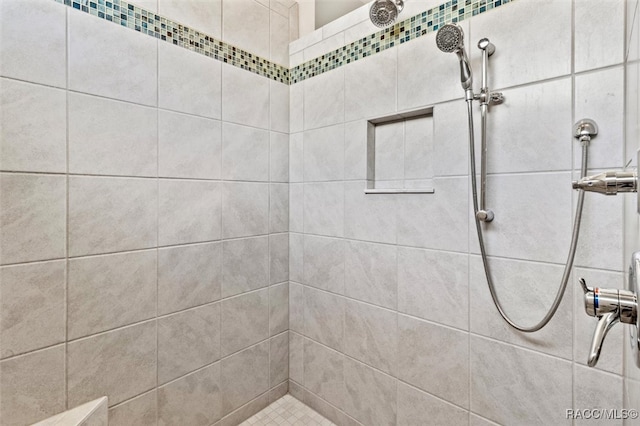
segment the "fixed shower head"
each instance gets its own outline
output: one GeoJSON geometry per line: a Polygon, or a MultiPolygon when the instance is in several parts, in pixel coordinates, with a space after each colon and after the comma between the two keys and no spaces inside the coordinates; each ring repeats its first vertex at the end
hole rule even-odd
{"type": "Polygon", "coordinates": [[[442,51],[448,53],[456,53],[460,62],[461,84],[463,88],[467,93],[467,97],[473,98],[472,85],[472,71],[464,47],[464,34],[462,28],[455,24],[444,24],[438,31],[436,35],[436,43],[438,48],[442,51]]]}
{"type": "Polygon", "coordinates": [[[375,0],[370,9],[370,18],[373,24],[379,27],[384,27],[394,22],[397,18],[398,14],[402,11],[404,4],[402,0],[375,0]]]}
{"type": "Polygon", "coordinates": [[[448,53],[455,52],[464,48],[464,35],[462,29],[458,25],[452,24],[446,24],[438,30],[436,37],[436,43],[438,48],[442,51],[448,53]]]}

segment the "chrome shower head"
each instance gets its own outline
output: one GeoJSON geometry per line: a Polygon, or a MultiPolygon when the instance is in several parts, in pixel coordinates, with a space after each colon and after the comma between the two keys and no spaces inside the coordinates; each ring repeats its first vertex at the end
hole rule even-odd
{"type": "Polygon", "coordinates": [[[403,0],[375,0],[370,9],[370,18],[373,24],[379,27],[384,27],[396,21],[398,15],[402,10],[404,6],[403,0]]]}
{"type": "Polygon", "coordinates": [[[464,35],[460,26],[453,24],[446,24],[438,30],[436,37],[436,43],[438,48],[442,51],[448,53],[455,52],[464,48],[464,35]]]}
{"type": "Polygon", "coordinates": [[[441,51],[448,53],[456,53],[460,62],[461,84],[463,88],[467,93],[467,97],[473,98],[472,85],[472,71],[464,47],[464,34],[462,28],[456,24],[444,24],[438,31],[436,35],[436,44],[441,51]]]}

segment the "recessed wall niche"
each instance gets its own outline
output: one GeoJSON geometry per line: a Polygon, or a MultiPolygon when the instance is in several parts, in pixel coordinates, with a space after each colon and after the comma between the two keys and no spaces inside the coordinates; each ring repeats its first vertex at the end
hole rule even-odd
{"type": "Polygon", "coordinates": [[[368,120],[367,147],[367,185],[365,192],[370,194],[391,193],[433,193],[433,147],[434,141],[433,106],[421,109],[372,119],[368,120]]]}

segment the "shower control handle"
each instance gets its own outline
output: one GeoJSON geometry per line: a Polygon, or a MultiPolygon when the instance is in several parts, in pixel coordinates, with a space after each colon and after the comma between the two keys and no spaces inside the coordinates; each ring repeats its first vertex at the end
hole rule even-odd
{"type": "Polygon", "coordinates": [[[636,293],[627,290],[591,288],[587,287],[585,280],[581,278],[580,283],[584,293],[584,300],[586,313],[590,316],[597,317],[598,321],[593,337],[587,363],[591,368],[597,364],[601,351],[604,340],[608,332],[617,322],[621,322],[629,324],[636,324],[638,319],[637,314],[637,300],[636,293]]]}

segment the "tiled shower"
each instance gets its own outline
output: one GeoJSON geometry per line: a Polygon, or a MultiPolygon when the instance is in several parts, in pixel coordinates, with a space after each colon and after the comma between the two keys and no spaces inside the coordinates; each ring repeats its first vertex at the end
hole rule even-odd
{"type": "Polygon", "coordinates": [[[472,217],[465,107],[455,58],[437,50],[434,29],[459,16],[475,70],[481,67],[476,41],[487,36],[496,46],[490,77],[492,87],[504,93],[505,102],[489,109],[488,200],[497,217],[485,232],[494,277],[508,313],[521,323],[537,322],[553,299],[567,254],[577,193],[570,188],[580,169],[580,146],[572,137],[572,123],[586,117],[597,121],[601,131],[591,144],[590,172],[623,168],[639,149],[640,13],[637,0],[408,0],[397,24],[382,32],[368,21],[368,5],[299,38],[298,4],[292,0],[113,0],[0,0],[0,425],[29,425],[102,396],[108,396],[109,425],[238,425],[288,393],[337,425],[638,424],[636,419],[568,419],[567,409],[640,409],[640,376],[628,349],[627,325],[610,330],[597,368],[585,366],[595,320],[585,315],[578,278],[600,287],[624,288],[629,255],[640,248],[635,197],[587,195],[576,264],[563,303],[549,326],[529,336],[509,329],[496,312],[486,286],[472,217]],[[434,193],[364,194],[375,166],[378,187],[430,188],[434,193]],[[371,123],[420,110],[427,119],[377,127],[371,123]]]}

